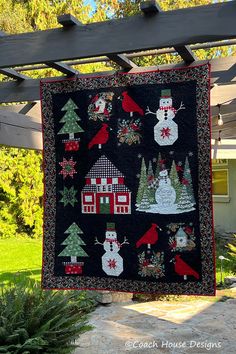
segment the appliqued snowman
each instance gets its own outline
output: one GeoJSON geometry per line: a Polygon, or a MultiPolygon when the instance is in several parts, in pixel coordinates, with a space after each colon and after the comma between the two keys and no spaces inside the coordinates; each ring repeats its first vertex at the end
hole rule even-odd
{"type": "Polygon", "coordinates": [[[123,271],[123,259],[119,254],[120,248],[125,244],[129,244],[125,236],[123,243],[120,244],[118,240],[117,239],[117,233],[115,229],[115,224],[113,223],[107,223],[107,227],[105,235],[105,241],[102,243],[98,242],[97,237],[95,240],[95,244],[97,244],[102,245],[105,251],[104,255],[102,257],[102,268],[104,272],[108,275],[115,276],[119,276],[123,271]]]}
{"type": "Polygon", "coordinates": [[[156,191],[155,193],[155,197],[158,208],[160,212],[164,212],[172,209],[174,206],[176,199],[176,192],[172,185],[171,186],[171,181],[169,177],[168,176],[168,172],[165,168],[164,170],[160,171],[158,179],[159,181],[159,186],[156,191]]]}
{"type": "Polygon", "coordinates": [[[159,107],[156,112],[151,112],[148,106],[145,114],[152,114],[156,116],[158,123],[154,127],[154,138],[157,143],[162,146],[172,145],[178,138],[178,125],[172,120],[176,117],[177,112],[185,108],[181,101],[180,108],[176,109],[171,105],[173,104],[171,94],[171,89],[166,89],[161,91],[161,95],[159,107]]]}

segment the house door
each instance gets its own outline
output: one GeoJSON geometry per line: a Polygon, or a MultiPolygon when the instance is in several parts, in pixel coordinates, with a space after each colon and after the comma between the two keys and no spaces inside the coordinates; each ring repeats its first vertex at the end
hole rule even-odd
{"type": "Polygon", "coordinates": [[[101,196],[100,198],[99,196],[100,212],[102,214],[110,214],[110,196],[101,196]]]}

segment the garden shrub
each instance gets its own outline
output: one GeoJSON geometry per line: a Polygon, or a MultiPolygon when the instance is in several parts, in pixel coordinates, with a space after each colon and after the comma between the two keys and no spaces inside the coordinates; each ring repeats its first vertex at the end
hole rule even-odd
{"type": "Polygon", "coordinates": [[[3,238],[18,236],[29,236],[35,238],[42,237],[43,210],[43,185],[42,162],[42,153],[30,150],[14,148],[2,147],[0,149],[0,237],[3,238]]]}
{"type": "Polygon", "coordinates": [[[87,323],[87,314],[93,309],[94,305],[93,301],[87,298],[85,292],[79,291],[44,291],[40,289],[39,285],[34,284],[31,288],[22,284],[1,290],[3,291],[0,296],[0,353],[29,354],[50,354],[63,354],[72,353],[76,346],[73,341],[82,333],[92,328],[87,323]]]}
{"type": "Polygon", "coordinates": [[[236,274],[236,234],[234,234],[235,240],[235,242],[232,244],[229,243],[227,246],[227,247],[229,250],[229,252],[228,252],[231,258],[232,262],[232,271],[235,275],[236,274]]]}

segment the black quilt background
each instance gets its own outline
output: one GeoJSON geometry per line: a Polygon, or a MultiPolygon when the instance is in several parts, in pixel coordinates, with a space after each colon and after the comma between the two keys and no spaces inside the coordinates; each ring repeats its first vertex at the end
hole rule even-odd
{"type": "MultiPolygon", "coordinates": [[[[174,265],[171,261],[176,253],[171,252],[169,245],[169,237],[166,226],[171,223],[178,223],[193,224],[196,248],[190,252],[181,253],[181,258],[201,276],[198,281],[193,277],[188,277],[188,283],[201,282],[202,272],[198,193],[199,162],[198,157],[197,110],[196,92],[197,80],[184,80],[180,82],[173,82],[153,84],[145,84],[123,87],[106,86],[105,88],[92,89],[86,88],[69,92],[55,93],[51,94],[54,136],[55,138],[56,196],[54,264],[52,271],[55,277],[77,279],[72,286],[80,288],[80,279],[84,277],[91,277],[92,281],[86,288],[111,288],[119,290],[119,286],[112,286],[118,279],[149,282],[153,284],[160,283],[176,283],[183,284],[187,281],[174,272],[174,265]],[[184,213],[167,215],[141,212],[136,210],[135,204],[139,181],[136,175],[140,173],[142,155],[147,165],[149,160],[157,157],[159,152],[166,161],[166,167],[169,172],[173,160],[180,161],[184,164],[186,156],[188,156],[196,202],[196,210],[184,213]],[[81,191],[85,184],[85,177],[94,164],[102,155],[106,156],[119,171],[125,176],[124,183],[131,192],[131,214],[118,215],[104,214],[81,214],[81,191]],[[140,144],[118,144],[117,136],[118,120],[131,120],[130,115],[122,109],[121,94],[125,89],[138,105],[145,111],[148,105],[153,112],[158,109],[162,89],[170,89],[173,102],[173,107],[178,108],[183,101],[185,109],[178,112],[173,120],[178,126],[179,137],[173,145],[160,147],[154,139],[153,129],[158,121],[154,115],[145,115],[141,117],[138,113],[134,113],[134,119],[139,118],[142,123],[140,144]],[[158,242],[151,247],[155,252],[164,251],[165,276],[157,279],[150,277],[144,277],[138,274],[138,253],[146,250],[146,245],[142,245],[138,251],[135,245],[137,241],[149,228],[152,222],[161,226],[162,231],[158,230],[159,237],[158,242]],[[101,126],[101,121],[89,120],[88,109],[92,97],[98,93],[107,91],[114,92],[112,115],[107,123],[111,129],[108,142],[100,149],[96,146],[88,151],[88,144],[101,126]],[[89,256],[83,259],[83,275],[65,275],[63,262],[69,261],[68,257],[58,257],[59,253],[66,247],[61,245],[67,236],[63,233],[73,222],[77,223],[84,233],[81,237],[87,245],[82,247],[89,256]],[[125,235],[130,243],[122,247],[119,252],[124,262],[124,270],[118,277],[106,275],[102,268],[101,258],[105,251],[101,245],[94,245],[96,236],[101,243],[105,240],[106,225],[109,221],[115,223],[118,241],[122,242],[125,235]],[[64,124],[58,122],[65,113],[60,109],[65,105],[70,97],[78,107],[76,113],[82,119],[78,123],[84,129],[83,133],[74,134],[76,138],[80,138],[80,151],[67,152],[62,141],[69,136],[57,134],[64,124]],[[59,192],[64,186],[69,187],[74,186],[77,191],[76,198],[79,202],[73,207],[69,205],[65,206],[60,202],[61,196],[59,192]],[[58,173],[62,170],[58,162],[72,157],[76,163],[75,168],[77,172],[73,178],[68,177],[64,178],[58,173]],[[96,277],[101,278],[103,286],[93,285],[93,281],[96,277]],[[105,278],[113,279],[115,281],[106,284],[105,278]],[[191,151],[192,156],[188,155],[191,151]],[[174,154],[170,155],[173,150],[174,154]]],[[[126,291],[132,291],[132,285],[127,285],[126,291]]],[[[145,287],[141,287],[140,292],[145,291],[145,287]]],[[[159,292],[156,286],[154,292],[159,292]]],[[[153,165],[155,171],[155,163],[153,165]]],[[[54,287],[58,287],[56,283],[54,287]]]]}

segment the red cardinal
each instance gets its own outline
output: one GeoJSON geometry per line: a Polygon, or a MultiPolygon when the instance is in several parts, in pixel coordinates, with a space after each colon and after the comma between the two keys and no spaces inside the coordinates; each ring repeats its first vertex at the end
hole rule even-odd
{"type": "Polygon", "coordinates": [[[158,225],[154,223],[152,223],[152,225],[148,231],[136,242],[136,248],[138,248],[143,244],[155,244],[157,242],[158,238],[158,233],[156,229],[158,228],[158,225]]]}
{"type": "Polygon", "coordinates": [[[144,114],[144,112],[142,108],[129,96],[127,91],[124,91],[122,94],[123,98],[122,103],[122,107],[125,112],[129,112],[131,117],[132,117],[134,112],[136,112],[143,116],[144,114]]]}
{"type": "Polygon", "coordinates": [[[197,279],[199,279],[199,274],[186,263],[180,258],[180,255],[176,255],[175,258],[175,272],[179,275],[184,276],[184,279],[187,279],[187,276],[192,275],[190,276],[194,276],[197,279]]]}
{"type": "Polygon", "coordinates": [[[95,145],[99,145],[99,148],[101,148],[101,145],[105,144],[108,140],[109,136],[108,129],[109,128],[107,124],[106,123],[102,123],[102,127],[101,128],[95,135],[89,143],[88,148],[89,149],[90,149],[95,145]]]}

